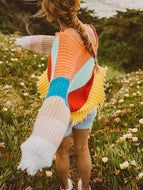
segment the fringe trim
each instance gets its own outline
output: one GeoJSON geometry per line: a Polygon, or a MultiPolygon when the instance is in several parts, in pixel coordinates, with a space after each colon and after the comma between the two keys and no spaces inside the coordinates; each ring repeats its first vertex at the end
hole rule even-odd
{"type": "MultiPolygon", "coordinates": [[[[105,92],[106,74],[108,69],[107,65],[105,68],[99,66],[99,70],[97,73],[95,69],[94,70],[94,79],[93,84],[91,89],[86,103],[85,103],[81,109],[75,112],[71,112],[71,113],[70,117],[72,121],[72,125],[74,125],[78,123],[83,121],[86,117],[88,113],[92,113],[92,109],[93,109],[96,107],[100,110],[102,107],[104,103],[105,99],[105,92]]],[[[39,78],[38,87],[39,91],[43,97],[43,98],[46,97],[50,82],[49,84],[49,82],[47,76],[47,69],[39,78]]]]}

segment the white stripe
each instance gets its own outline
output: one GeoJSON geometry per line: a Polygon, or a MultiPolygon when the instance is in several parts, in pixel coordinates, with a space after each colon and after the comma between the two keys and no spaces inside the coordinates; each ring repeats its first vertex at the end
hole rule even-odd
{"type": "Polygon", "coordinates": [[[52,63],[52,67],[51,80],[54,78],[54,71],[56,63],[58,53],[59,43],[59,36],[57,36],[54,41],[52,47],[51,57],[52,63]]]}

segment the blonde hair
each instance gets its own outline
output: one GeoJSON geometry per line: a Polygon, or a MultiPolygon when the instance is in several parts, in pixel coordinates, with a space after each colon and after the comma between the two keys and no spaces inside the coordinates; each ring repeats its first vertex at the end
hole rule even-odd
{"type": "Polygon", "coordinates": [[[97,61],[96,56],[93,45],[91,42],[85,29],[83,26],[83,24],[79,19],[78,20],[77,13],[80,8],[80,0],[43,0],[42,4],[42,8],[45,12],[47,16],[47,20],[50,21],[55,21],[59,20],[62,24],[68,27],[73,27],[80,35],[84,43],[85,47],[89,53],[95,60],[95,68],[97,72],[99,70],[97,61]]]}

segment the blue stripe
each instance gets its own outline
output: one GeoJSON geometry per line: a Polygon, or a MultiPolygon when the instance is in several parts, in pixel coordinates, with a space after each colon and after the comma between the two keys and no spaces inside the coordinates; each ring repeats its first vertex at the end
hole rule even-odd
{"type": "Polygon", "coordinates": [[[66,78],[62,77],[58,77],[58,78],[53,79],[50,83],[49,89],[47,95],[45,99],[47,99],[49,97],[54,96],[58,96],[64,99],[67,106],[68,108],[69,106],[67,101],[68,87],[69,89],[70,80],[66,78]]]}

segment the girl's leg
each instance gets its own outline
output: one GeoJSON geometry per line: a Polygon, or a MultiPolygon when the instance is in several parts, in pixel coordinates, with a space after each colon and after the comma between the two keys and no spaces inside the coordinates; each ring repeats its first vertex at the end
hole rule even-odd
{"type": "Polygon", "coordinates": [[[61,181],[63,188],[67,189],[68,187],[68,173],[70,165],[69,159],[69,155],[70,141],[70,135],[65,137],[64,136],[63,140],[60,145],[56,153],[56,168],[59,175],[59,177],[61,181]]]}
{"type": "Polygon", "coordinates": [[[82,189],[85,190],[89,190],[89,182],[91,170],[91,159],[88,146],[88,141],[89,129],[79,129],[73,128],[73,136],[75,152],[77,156],[77,162],[80,174],[82,181],[82,189]]]}

